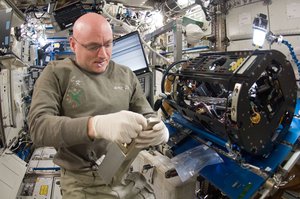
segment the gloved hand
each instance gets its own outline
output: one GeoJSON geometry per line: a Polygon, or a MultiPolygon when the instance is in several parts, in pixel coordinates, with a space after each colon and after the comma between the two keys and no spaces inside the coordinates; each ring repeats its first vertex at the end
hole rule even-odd
{"type": "Polygon", "coordinates": [[[102,138],[107,140],[121,144],[122,143],[131,143],[132,139],[137,137],[137,136],[147,125],[147,120],[143,115],[129,111],[122,111],[118,112],[104,115],[97,115],[92,118],[92,127],[95,133],[95,138],[100,139],[102,138]]]}
{"type": "Polygon", "coordinates": [[[160,122],[153,126],[154,127],[150,130],[145,130],[140,133],[135,140],[136,145],[134,146],[137,148],[146,148],[150,146],[153,146],[161,144],[167,142],[169,138],[169,132],[163,121],[160,121],[160,122]]]}

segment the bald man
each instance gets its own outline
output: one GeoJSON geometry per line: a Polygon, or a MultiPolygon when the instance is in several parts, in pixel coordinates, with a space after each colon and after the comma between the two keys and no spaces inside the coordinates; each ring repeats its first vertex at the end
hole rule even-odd
{"type": "MultiPolygon", "coordinates": [[[[64,199],[70,198],[74,199],[79,198],[143,198],[138,191],[134,193],[133,189],[127,187],[123,189],[113,187],[118,183],[105,184],[95,169],[96,160],[106,153],[106,148],[109,142],[122,143],[130,143],[134,140],[137,148],[143,148],[160,144],[168,140],[168,131],[163,122],[158,123],[150,130],[145,130],[147,123],[146,118],[155,114],[146,99],[136,76],[129,68],[119,65],[110,60],[112,52],[113,40],[113,33],[110,25],[104,17],[95,13],[89,13],[80,17],[73,26],[73,34],[69,40],[71,48],[75,54],[75,60],[68,58],[63,60],[50,62],[45,68],[35,85],[29,116],[29,127],[32,140],[36,146],[53,146],[58,150],[53,162],[61,167],[61,187],[64,199]],[[124,195],[125,190],[130,191],[124,195]]],[[[147,188],[148,194],[152,194],[150,189],[147,188]]]]}

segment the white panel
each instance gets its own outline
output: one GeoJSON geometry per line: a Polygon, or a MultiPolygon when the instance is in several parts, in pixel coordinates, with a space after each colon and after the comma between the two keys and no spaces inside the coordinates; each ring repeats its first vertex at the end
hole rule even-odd
{"type": "Polygon", "coordinates": [[[256,3],[255,3],[240,7],[231,9],[226,17],[227,37],[231,40],[241,39],[248,38],[252,38],[252,27],[253,19],[258,15],[256,14],[262,13],[267,15],[267,6],[263,6],[263,2],[258,2],[256,3]]]}
{"type": "Polygon", "coordinates": [[[58,177],[54,177],[53,187],[52,190],[51,199],[62,199],[60,184],[60,178],[58,177]]]}
{"type": "Polygon", "coordinates": [[[36,199],[50,199],[51,197],[51,193],[53,182],[53,178],[51,177],[38,177],[36,181],[36,182],[33,193],[33,198],[36,199]]]}
{"type": "MultiPolygon", "coordinates": [[[[228,51],[232,51],[247,50],[253,50],[258,49],[252,45],[252,39],[247,39],[249,40],[232,41],[231,41],[229,46],[227,48],[228,51]]],[[[264,45],[262,48],[263,49],[269,49],[269,46],[266,41],[264,45]]]]}
{"type": "Polygon", "coordinates": [[[300,1],[298,0],[272,0],[272,4],[270,6],[270,17],[269,15],[270,30],[275,34],[300,34],[300,1]]]}
{"type": "Polygon", "coordinates": [[[20,131],[24,126],[24,120],[26,119],[25,112],[28,107],[24,104],[23,97],[24,96],[28,95],[28,89],[24,80],[24,76],[28,75],[26,67],[19,67],[21,68],[15,67],[14,69],[15,64],[6,64],[5,66],[9,65],[12,69],[2,69],[0,73],[0,77],[1,87],[0,85],[1,93],[1,98],[2,114],[6,140],[6,144],[9,145],[14,138],[17,137],[20,131]]]}
{"type": "Polygon", "coordinates": [[[55,164],[54,165],[53,159],[56,152],[55,148],[51,147],[40,147],[42,148],[37,148],[33,153],[29,162],[27,172],[28,173],[48,174],[59,173],[60,171],[54,169],[60,168],[59,167],[59,166],[55,164]],[[38,170],[34,171],[35,168],[41,168],[41,170],[38,170]],[[48,170],[47,169],[43,170],[42,168],[53,168],[48,170]]]}
{"type": "Polygon", "coordinates": [[[1,100],[3,123],[4,127],[11,126],[12,124],[11,105],[11,98],[10,91],[11,87],[10,82],[10,73],[9,69],[2,69],[0,73],[1,77],[1,100]]]}
{"type": "Polygon", "coordinates": [[[10,199],[15,199],[20,185],[25,174],[26,170],[26,163],[19,158],[9,150],[8,149],[2,153],[0,157],[0,188],[1,198],[10,199]]]}
{"type": "Polygon", "coordinates": [[[247,39],[252,38],[252,23],[254,18],[257,14],[262,13],[266,15],[269,21],[270,31],[277,35],[284,34],[300,34],[300,0],[272,0],[272,3],[268,6],[264,5],[263,6],[263,2],[259,2],[235,8],[231,9],[226,17],[227,35],[230,40],[247,39]],[[269,16],[267,10],[269,6],[269,16]]]}
{"type": "Polygon", "coordinates": [[[53,185],[53,177],[51,176],[31,176],[24,178],[23,182],[20,187],[18,195],[16,198],[17,199],[50,199],[51,197],[53,185]]]}

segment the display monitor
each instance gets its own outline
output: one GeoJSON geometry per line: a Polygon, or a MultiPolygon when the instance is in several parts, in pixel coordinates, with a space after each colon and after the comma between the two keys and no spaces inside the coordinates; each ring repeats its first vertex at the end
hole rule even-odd
{"type": "Polygon", "coordinates": [[[53,16],[55,20],[54,20],[58,25],[60,29],[60,30],[64,30],[72,26],[79,17],[86,13],[85,9],[84,9],[81,1],[69,1],[66,3],[62,5],[58,0],[57,3],[53,12],[53,16]]]}
{"type": "Polygon", "coordinates": [[[114,40],[114,43],[112,53],[112,60],[117,63],[128,67],[134,72],[138,75],[149,71],[147,60],[145,56],[145,54],[140,37],[138,31],[135,31],[128,34],[118,38],[114,40]]]}
{"type": "Polygon", "coordinates": [[[10,41],[11,21],[12,19],[12,12],[8,12],[7,10],[0,10],[0,45],[0,52],[5,51],[6,51],[9,49],[10,41]]]}

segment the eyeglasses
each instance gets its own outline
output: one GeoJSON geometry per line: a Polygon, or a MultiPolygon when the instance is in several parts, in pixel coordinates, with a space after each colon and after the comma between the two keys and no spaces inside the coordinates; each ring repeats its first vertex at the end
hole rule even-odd
{"type": "Polygon", "coordinates": [[[83,44],[80,42],[73,36],[72,38],[79,44],[86,49],[91,52],[98,52],[103,46],[105,49],[109,49],[113,46],[113,42],[111,42],[111,41],[103,45],[97,44],[83,44]]]}

